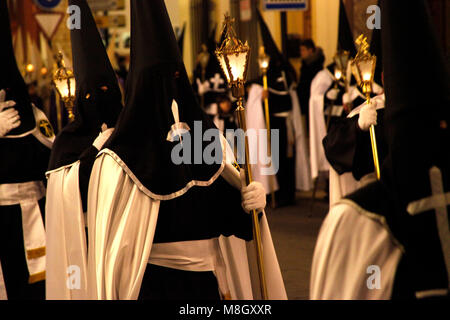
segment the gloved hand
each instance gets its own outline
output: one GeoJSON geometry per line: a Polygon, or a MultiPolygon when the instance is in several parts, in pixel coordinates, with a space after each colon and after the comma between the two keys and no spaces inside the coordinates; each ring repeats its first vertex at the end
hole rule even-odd
{"type": "Polygon", "coordinates": [[[330,100],[336,100],[338,96],[339,92],[339,89],[335,88],[330,89],[326,94],[326,97],[330,100]]]}
{"type": "Polygon", "coordinates": [[[241,186],[242,184],[241,193],[242,201],[241,205],[246,212],[249,213],[253,210],[255,210],[258,212],[262,211],[266,205],[266,193],[264,188],[260,182],[254,181],[247,186],[246,187],[245,174],[245,170],[240,170],[241,186]]]}
{"type": "Polygon", "coordinates": [[[364,105],[361,109],[358,120],[358,125],[362,131],[368,131],[371,125],[376,125],[377,123],[377,113],[376,108],[377,104],[375,100],[371,100],[369,104],[364,105]]]}
{"type": "Polygon", "coordinates": [[[102,130],[103,130],[95,140],[94,139],[93,145],[97,150],[101,150],[101,149],[106,141],[107,141],[113,132],[114,130],[114,128],[107,128],[106,125],[102,125],[102,130]]]}
{"type": "Polygon", "coordinates": [[[11,107],[17,104],[13,101],[5,101],[6,94],[4,90],[0,90],[0,137],[4,136],[10,131],[15,128],[17,128],[20,124],[20,118],[19,114],[17,110],[11,107]]]}
{"type": "Polygon", "coordinates": [[[202,83],[198,77],[196,80],[198,88],[198,92],[200,96],[204,95],[206,92],[210,91],[210,85],[209,81],[206,81],[202,83]]]}

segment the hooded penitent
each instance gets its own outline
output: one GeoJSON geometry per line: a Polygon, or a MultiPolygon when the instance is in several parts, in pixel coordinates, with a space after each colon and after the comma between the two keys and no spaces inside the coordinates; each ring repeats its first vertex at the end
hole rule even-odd
{"type": "MultiPolygon", "coordinates": [[[[338,39],[337,50],[348,51],[352,59],[356,54],[356,50],[353,37],[353,34],[351,30],[346,11],[345,6],[342,0],[340,0],[339,12],[338,35],[338,39]]],[[[334,68],[335,64],[334,62],[326,66],[333,76],[334,74],[334,68]]]]}
{"type": "Polygon", "coordinates": [[[2,48],[0,51],[0,90],[4,89],[6,92],[6,100],[12,100],[16,102],[15,108],[19,113],[21,123],[20,126],[10,131],[7,135],[10,136],[14,136],[21,135],[35,128],[35,119],[33,113],[31,102],[26,85],[18,68],[14,54],[9,15],[7,4],[7,1],[0,1],[0,40],[2,44],[2,48]]]}
{"type": "Polygon", "coordinates": [[[356,49],[354,43],[353,36],[348,19],[346,11],[345,6],[342,0],[340,0],[339,15],[339,23],[338,46],[338,50],[344,50],[349,51],[351,57],[354,57],[356,54],[356,49]]]}
{"type": "Polygon", "coordinates": [[[14,107],[19,113],[21,123],[20,126],[8,132],[5,136],[0,139],[0,148],[2,155],[0,158],[0,183],[16,183],[20,182],[44,180],[45,178],[44,174],[48,164],[48,160],[50,153],[51,144],[54,138],[53,131],[43,112],[32,106],[31,101],[26,86],[17,66],[13,50],[10,24],[7,1],[0,1],[0,40],[2,44],[2,48],[0,51],[0,90],[5,90],[6,94],[6,100],[12,100],[16,102],[14,107]]]}
{"type": "Polygon", "coordinates": [[[71,29],[71,37],[74,71],[76,82],[76,98],[74,111],[75,117],[74,121],[66,126],[59,134],[56,139],[53,148],[49,166],[49,171],[77,161],[84,150],[90,146],[101,131],[101,127],[104,122],[109,128],[114,127],[122,108],[122,97],[115,73],[111,65],[90,9],[86,0],[70,0],[68,4],[79,6],[81,14],[81,29],[71,29]]]}
{"type": "MultiPolygon", "coordinates": [[[[121,114],[115,130],[105,147],[117,155],[143,186],[157,199],[166,200],[180,196],[194,185],[209,185],[217,178],[223,166],[221,161],[215,161],[211,164],[206,164],[203,159],[203,151],[212,141],[203,142],[203,131],[216,127],[201,109],[195,97],[187,75],[168,14],[163,1],[131,1],[131,54],[130,71],[127,78],[126,93],[126,106],[121,114]],[[177,136],[176,127],[188,132],[182,139],[188,160],[177,165],[172,157],[173,148],[180,143],[177,136]],[[168,139],[171,133],[175,133],[175,139],[168,139]]],[[[222,159],[221,153],[215,159],[222,159]]]]}
{"type": "MultiPolygon", "coordinates": [[[[206,46],[209,57],[208,62],[204,71],[204,76],[203,71],[200,63],[198,63],[194,71],[194,78],[193,87],[195,92],[198,92],[197,78],[200,82],[209,81],[209,90],[204,93],[204,107],[206,107],[212,103],[216,103],[218,98],[223,95],[227,95],[227,84],[225,76],[224,76],[219,63],[215,55],[215,52],[217,45],[215,38],[216,32],[216,27],[211,32],[207,40],[206,46]]],[[[224,37],[225,33],[222,33],[221,38],[224,37]]]]}
{"type": "Polygon", "coordinates": [[[279,112],[289,110],[292,108],[292,104],[291,97],[288,92],[290,86],[295,80],[295,72],[291,64],[286,59],[279,50],[259,10],[257,10],[257,16],[261,34],[266,54],[270,56],[269,66],[267,71],[268,87],[278,92],[278,94],[269,95],[269,103],[271,112],[279,112]]]}
{"type": "Polygon", "coordinates": [[[393,295],[409,295],[419,297],[448,295],[449,279],[450,251],[448,246],[450,242],[448,219],[450,182],[450,140],[449,125],[450,93],[448,71],[432,25],[428,8],[424,0],[402,0],[394,1],[382,0],[381,5],[382,41],[384,77],[386,98],[385,117],[386,135],[389,147],[389,154],[382,167],[380,182],[368,186],[350,197],[368,211],[382,213],[394,235],[404,247],[405,252],[396,273],[397,277],[393,295]],[[415,45],[419,33],[423,41],[420,46],[415,45]],[[406,7],[408,14],[404,14],[406,7]]]}

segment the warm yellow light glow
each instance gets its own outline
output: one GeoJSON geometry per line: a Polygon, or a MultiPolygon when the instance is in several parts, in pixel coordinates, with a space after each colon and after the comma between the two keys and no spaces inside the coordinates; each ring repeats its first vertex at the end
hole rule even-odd
{"type": "Polygon", "coordinates": [[[363,81],[370,81],[371,79],[371,73],[364,73],[363,76],[363,81]]]}
{"type": "Polygon", "coordinates": [[[262,72],[267,72],[268,66],[269,68],[270,56],[265,53],[265,49],[262,45],[259,49],[259,55],[258,60],[259,66],[262,72]]]}
{"type": "Polygon", "coordinates": [[[335,73],[335,77],[337,80],[341,79],[342,75],[342,72],[340,70],[336,70],[335,73]]]}
{"type": "Polygon", "coordinates": [[[74,96],[75,94],[75,87],[76,83],[75,82],[75,78],[71,78],[68,80],[69,79],[54,80],[56,86],[58,91],[60,93],[62,100],[67,99],[74,96]],[[69,88],[69,84],[70,86],[70,91],[69,88]]]}
{"type": "Polygon", "coordinates": [[[29,73],[34,72],[35,68],[33,64],[28,64],[26,67],[26,71],[29,73]]]}
{"type": "Polygon", "coordinates": [[[48,73],[48,69],[46,67],[42,67],[41,69],[41,73],[42,75],[46,75],[48,73]]]}

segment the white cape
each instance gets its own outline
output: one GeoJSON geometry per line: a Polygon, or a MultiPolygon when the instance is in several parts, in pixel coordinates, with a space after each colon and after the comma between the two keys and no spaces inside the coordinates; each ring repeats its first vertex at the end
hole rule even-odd
{"type": "Polygon", "coordinates": [[[333,82],[333,79],[329,71],[326,68],[317,73],[317,74],[312,81],[311,86],[309,106],[309,120],[310,142],[310,151],[311,173],[312,179],[317,178],[319,171],[329,171],[329,164],[326,158],[322,142],[323,139],[326,135],[326,126],[324,116],[324,95],[333,82]]]}
{"type": "Polygon", "coordinates": [[[324,221],[320,230],[313,257],[310,286],[310,299],[317,299],[390,299],[397,267],[403,252],[403,248],[393,236],[390,231],[384,218],[374,213],[366,211],[350,200],[344,199],[333,206],[324,221]]]}
{"type": "MultiPolygon", "coordinates": [[[[89,239],[88,280],[89,295],[91,299],[137,299],[139,294],[143,276],[151,253],[159,209],[160,200],[155,200],[148,191],[137,179],[115,153],[107,149],[101,152],[94,164],[89,185],[88,214],[89,239]]],[[[232,299],[251,299],[256,296],[252,293],[257,291],[252,287],[251,276],[255,276],[254,265],[248,261],[252,261],[251,254],[247,255],[247,249],[248,243],[235,237],[220,237],[220,245],[225,264],[227,268],[227,279],[232,299]]],[[[283,299],[287,298],[280,270],[265,216],[264,214],[261,223],[261,231],[263,242],[264,260],[270,299],[283,299]]],[[[236,170],[236,181],[240,181],[236,170]]]]}
{"type": "Polygon", "coordinates": [[[85,226],[85,221],[79,187],[79,161],[72,164],[47,172],[48,182],[47,186],[46,217],[46,241],[47,245],[46,252],[46,298],[50,300],[75,300],[86,299],[86,278],[87,252],[85,226]]]}

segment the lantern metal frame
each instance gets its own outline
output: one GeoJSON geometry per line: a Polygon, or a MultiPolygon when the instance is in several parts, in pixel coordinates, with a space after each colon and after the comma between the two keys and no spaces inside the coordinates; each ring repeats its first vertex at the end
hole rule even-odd
{"type": "Polygon", "coordinates": [[[247,76],[250,53],[250,48],[247,41],[243,44],[237,37],[232,25],[234,21],[228,14],[226,14],[224,23],[225,37],[224,41],[221,43],[220,47],[216,48],[215,54],[224,73],[227,78],[229,87],[231,90],[233,96],[238,99],[244,97],[245,93],[244,85],[247,76]],[[246,54],[245,62],[243,67],[244,69],[242,78],[233,78],[236,76],[232,73],[232,69],[229,57],[233,55],[237,57],[241,54],[246,54]],[[223,66],[223,62],[225,62],[225,66],[223,66]]]}

